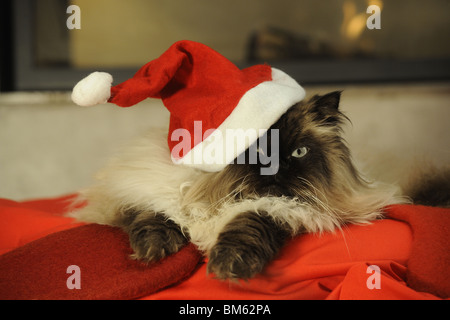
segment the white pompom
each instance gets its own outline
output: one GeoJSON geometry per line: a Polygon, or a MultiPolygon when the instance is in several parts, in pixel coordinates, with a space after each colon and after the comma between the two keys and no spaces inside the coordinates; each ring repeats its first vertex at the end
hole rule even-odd
{"type": "Polygon", "coordinates": [[[104,72],[93,72],[85,78],[78,82],[73,89],[71,97],[73,102],[78,105],[87,107],[105,103],[107,102],[111,95],[111,86],[113,81],[113,77],[109,74],[104,72]]]}

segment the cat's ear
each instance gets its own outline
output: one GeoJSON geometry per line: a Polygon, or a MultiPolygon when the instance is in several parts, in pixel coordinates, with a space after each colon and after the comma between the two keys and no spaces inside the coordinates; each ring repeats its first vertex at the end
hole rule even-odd
{"type": "Polygon", "coordinates": [[[317,95],[313,97],[314,103],[316,108],[328,108],[338,110],[342,91],[335,91],[331,92],[321,96],[317,95]]]}
{"type": "Polygon", "coordinates": [[[339,126],[343,121],[346,117],[339,111],[339,106],[341,94],[341,91],[334,91],[321,96],[316,95],[312,99],[313,107],[312,111],[316,114],[316,120],[317,120],[326,125],[335,125],[339,126]]]}

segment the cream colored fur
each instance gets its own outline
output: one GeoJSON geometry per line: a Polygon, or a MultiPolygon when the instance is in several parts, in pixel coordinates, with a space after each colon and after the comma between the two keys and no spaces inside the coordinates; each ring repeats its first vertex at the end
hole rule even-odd
{"type": "MultiPolygon", "coordinates": [[[[87,206],[70,214],[79,220],[89,222],[116,226],[122,212],[127,209],[136,209],[143,212],[159,212],[179,225],[183,231],[188,231],[191,241],[207,254],[214,245],[219,234],[226,224],[239,214],[247,211],[266,212],[278,222],[290,226],[294,234],[300,231],[313,232],[331,231],[345,223],[365,223],[380,216],[382,208],[397,201],[392,190],[368,187],[360,190],[349,187],[343,189],[346,194],[339,195],[325,194],[317,188],[313,188],[317,205],[313,206],[297,199],[290,199],[283,197],[254,197],[235,201],[232,194],[214,201],[206,189],[211,180],[218,179],[219,183],[228,183],[219,173],[208,173],[181,165],[177,165],[172,162],[167,144],[167,129],[153,129],[145,136],[138,139],[109,162],[107,166],[96,175],[96,185],[80,192],[80,200],[89,202],[87,206]]],[[[347,183],[343,177],[343,184],[347,183]]]]}

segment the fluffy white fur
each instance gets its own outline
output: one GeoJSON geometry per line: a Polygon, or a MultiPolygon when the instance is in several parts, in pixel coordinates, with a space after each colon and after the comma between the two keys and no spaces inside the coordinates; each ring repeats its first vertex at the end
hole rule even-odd
{"type": "Polygon", "coordinates": [[[208,173],[181,165],[177,165],[172,162],[167,144],[167,129],[157,129],[138,139],[134,143],[121,152],[119,157],[113,158],[106,167],[96,175],[97,183],[88,189],[81,191],[80,200],[89,202],[87,206],[70,214],[82,221],[111,225],[115,225],[120,214],[125,209],[136,209],[144,212],[151,211],[163,214],[189,232],[190,240],[206,253],[212,248],[222,228],[237,215],[250,210],[257,212],[264,211],[281,223],[286,223],[292,228],[294,233],[299,231],[316,232],[329,231],[339,227],[344,223],[365,223],[380,216],[382,207],[396,202],[393,190],[382,190],[375,188],[371,191],[367,189],[361,190],[346,190],[349,195],[343,199],[330,199],[330,203],[321,202],[320,207],[314,207],[298,200],[281,197],[266,197],[238,200],[223,199],[218,203],[209,203],[206,199],[189,196],[191,188],[202,188],[198,182],[204,178],[208,179],[208,173]]]}

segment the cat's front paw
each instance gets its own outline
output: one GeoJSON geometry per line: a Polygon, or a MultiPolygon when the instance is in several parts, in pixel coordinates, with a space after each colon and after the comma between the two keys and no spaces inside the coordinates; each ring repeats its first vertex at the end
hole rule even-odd
{"type": "Polygon", "coordinates": [[[217,278],[222,280],[231,279],[229,280],[238,279],[248,279],[253,277],[262,271],[266,263],[265,259],[261,259],[255,252],[252,252],[251,248],[243,244],[231,243],[222,243],[218,242],[213,248],[210,253],[207,268],[208,273],[212,273],[217,278]]]}
{"type": "Polygon", "coordinates": [[[211,250],[209,254],[209,259],[207,267],[208,273],[213,273],[218,279],[248,279],[253,277],[262,271],[266,265],[272,260],[282,246],[285,240],[289,235],[289,229],[284,226],[278,224],[264,212],[257,213],[253,212],[246,212],[239,215],[229,223],[219,235],[216,243],[211,250]]]}
{"type": "Polygon", "coordinates": [[[161,215],[156,214],[137,219],[131,224],[128,230],[130,241],[130,245],[134,252],[132,258],[148,262],[153,261],[157,261],[167,256],[177,252],[187,243],[187,240],[181,231],[178,225],[171,221],[166,219],[161,215]]]}

